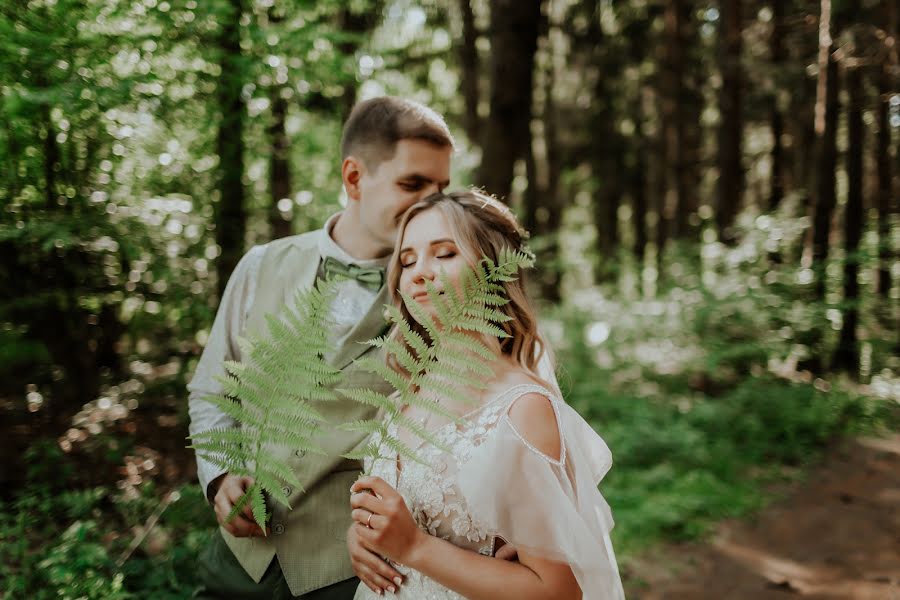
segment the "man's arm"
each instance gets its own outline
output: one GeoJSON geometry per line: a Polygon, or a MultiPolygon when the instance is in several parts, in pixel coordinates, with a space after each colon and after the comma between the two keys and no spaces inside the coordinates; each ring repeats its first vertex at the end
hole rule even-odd
{"type": "MultiPolygon", "coordinates": [[[[224,360],[240,361],[241,357],[237,339],[243,334],[248,311],[253,301],[259,265],[265,250],[263,246],[255,246],[243,257],[236,267],[225,289],[207,342],[193,377],[187,387],[189,395],[190,436],[212,429],[234,427],[234,421],[212,403],[204,399],[222,392],[222,386],[216,378],[225,375],[224,360]]],[[[223,468],[197,455],[198,477],[202,490],[209,501],[213,502],[225,472],[223,468]]]]}

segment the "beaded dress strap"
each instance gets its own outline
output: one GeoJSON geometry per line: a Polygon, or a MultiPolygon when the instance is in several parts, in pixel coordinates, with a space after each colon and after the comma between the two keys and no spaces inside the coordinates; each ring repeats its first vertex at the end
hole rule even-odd
{"type": "Polygon", "coordinates": [[[565,463],[566,457],[566,448],[562,431],[561,417],[557,403],[557,399],[554,394],[542,386],[534,384],[521,384],[513,387],[503,394],[504,396],[513,392],[517,392],[508,403],[502,417],[513,432],[528,449],[554,465],[562,467],[565,463]],[[546,397],[550,402],[555,418],[557,430],[560,442],[560,456],[558,460],[542,452],[535,447],[526,439],[521,434],[509,418],[509,410],[514,402],[528,393],[536,393],[546,397]]]}

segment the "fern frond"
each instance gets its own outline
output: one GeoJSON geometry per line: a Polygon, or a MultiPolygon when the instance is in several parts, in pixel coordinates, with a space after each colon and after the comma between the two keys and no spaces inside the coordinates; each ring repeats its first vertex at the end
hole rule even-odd
{"type": "MultiPolygon", "coordinates": [[[[458,420],[458,415],[446,407],[470,404],[487,385],[494,371],[491,367],[497,355],[485,342],[485,338],[504,339],[510,335],[501,326],[512,319],[499,309],[508,304],[503,283],[515,280],[521,270],[533,264],[530,255],[517,251],[503,251],[495,263],[485,258],[461,275],[457,287],[441,272],[441,294],[430,280],[425,285],[434,316],[419,303],[401,292],[404,305],[429,338],[427,342],[405,320],[397,307],[387,307],[387,315],[394,328],[395,335],[377,338],[369,343],[387,352],[405,372],[405,377],[382,362],[366,359],[358,363],[361,368],[380,376],[400,393],[389,397],[364,390],[340,390],[345,396],[378,407],[382,418],[392,421],[421,440],[441,448],[440,439],[419,422],[409,418],[403,410],[405,406],[415,407],[432,414],[439,414],[450,422],[458,420]]],[[[362,421],[343,426],[348,430],[372,434],[375,441],[347,456],[354,458],[392,459],[398,456],[420,462],[414,449],[395,436],[390,435],[388,427],[367,425],[362,421]],[[392,457],[381,457],[383,447],[394,453],[392,457]]]]}
{"type": "Polygon", "coordinates": [[[388,313],[389,321],[397,327],[405,341],[419,357],[424,356],[428,350],[428,345],[422,337],[416,332],[412,330],[409,324],[403,317],[399,309],[395,306],[391,305],[388,309],[388,313]]]}
{"type": "Polygon", "coordinates": [[[283,491],[285,484],[301,490],[302,485],[287,459],[285,449],[325,454],[313,441],[323,429],[326,420],[316,404],[332,401],[337,397],[331,387],[339,381],[341,373],[323,358],[328,350],[327,319],[334,290],[327,282],[295,296],[294,303],[278,316],[266,315],[266,332],[237,341],[242,353],[242,362],[228,361],[224,364],[226,375],[219,378],[223,392],[205,399],[218,407],[236,423],[236,427],[206,431],[191,437],[191,444],[202,457],[233,474],[249,475],[255,481],[237,503],[229,519],[250,504],[255,521],[264,529],[267,517],[266,497],[289,507],[289,498],[283,491]]]}
{"type": "MultiPolygon", "coordinates": [[[[432,340],[436,340],[440,330],[432,317],[420,304],[405,293],[401,292],[401,296],[408,310],[413,317],[423,328],[432,340]]],[[[433,296],[433,287],[428,292],[430,298],[433,296]]]]}
{"type": "MultiPolygon", "coordinates": [[[[258,485],[254,485],[248,493],[251,497],[251,505],[254,518],[257,523],[265,523],[267,518],[265,502],[262,487],[258,485]]],[[[261,525],[264,534],[266,530],[264,525],[261,525]]]]}
{"type": "MultiPolygon", "coordinates": [[[[254,483],[233,506],[226,518],[226,522],[230,522],[234,518],[243,511],[247,504],[251,501],[254,490],[258,486],[254,483]]],[[[264,525],[261,526],[265,532],[264,525]]]]}
{"type": "Polygon", "coordinates": [[[374,407],[391,415],[397,408],[394,402],[387,396],[367,388],[351,388],[338,390],[347,397],[357,402],[374,407]]]}

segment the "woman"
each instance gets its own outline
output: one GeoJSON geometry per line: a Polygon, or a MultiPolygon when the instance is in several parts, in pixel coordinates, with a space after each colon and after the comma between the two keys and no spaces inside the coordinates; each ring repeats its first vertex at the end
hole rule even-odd
{"type": "MultiPolygon", "coordinates": [[[[367,465],[370,476],[361,478],[351,489],[353,526],[362,544],[391,562],[406,578],[395,594],[412,599],[607,599],[624,597],[608,533],[613,524],[609,510],[596,486],[611,464],[610,452],[599,436],[534,373],[543,346],[521,277],[505,285],[509,303],[502,308],[513,319],[506,324],[510,338],[482,339],[495,352],[488,388],[467,390],[477,402],[463,406],[443,400],[443,407],[462,418],[456,423],[414,407],[405,407],[405,415],[422,423],[450,453],[422,442],[395,424],[388,431],[415,449],[422,462],[403,461],[382,444],[381,454],[395,457],[367,465]],[[516,546],[518,562],[493,558],[496,548],[505,542],[516,546]]],[[[394,299],[411,326],[426,336],[396,290],[400,290],[435,318],[435,312],[425,292],[428,281],[440,291],[444,281],[456,287],[463,272],[484,256],[496,261],[503,248],[521,249],[524,235],[509,210],[497,201],[474,191],[432,195],[409,209],[402,222],[387,277],[394,299]]],[[[381,588],[360,583],[355,600],[380,596],[381,588]]]]}

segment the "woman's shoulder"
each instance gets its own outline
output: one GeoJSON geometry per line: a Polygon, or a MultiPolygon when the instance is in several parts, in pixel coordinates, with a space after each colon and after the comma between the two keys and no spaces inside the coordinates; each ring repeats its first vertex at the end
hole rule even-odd
{"type": "Polygon", "coordinates": [[[526,371],[512,374],[509,379],[510,389],[515,390],[508,406],[507,413],[510,424],[523,441],[546,457],[556,461],[561,460],[561,439],[558,420],[557,408],[554,404],[555,398],[549,386],[538,378],[526,371]]]}
{"type": "Polygon", "coordinates": [[[510,399],[515,401],[519,395],[516,391],[524,391],[530,388],[537,394],[542,394],[547,400],[556,399],[553,386],[531,371],[517,365],[508,369],[498,379],[501,388],[514,396],[510,399]]]}

